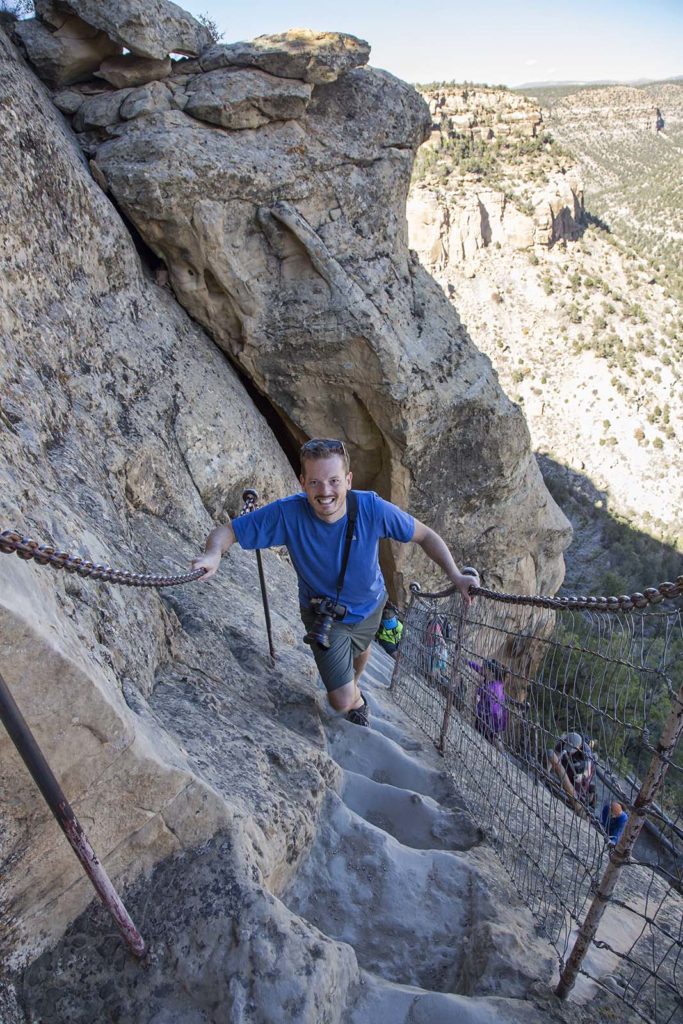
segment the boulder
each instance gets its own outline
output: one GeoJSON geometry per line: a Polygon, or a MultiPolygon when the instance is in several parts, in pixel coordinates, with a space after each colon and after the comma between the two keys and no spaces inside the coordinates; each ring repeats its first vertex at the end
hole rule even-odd
{"type": "Polygon", "coordinates": [[[84,101],[84,96],[80,91],[71,89],[65,89],[53,95],[53,102],[57,108],[65,114],[72,116],[79,108],[84,101]]]}
{"type": "Polygon", "coordinates": [[[199,63],[202,70],[209,71],[232,66],[258,68],[278,77],[299,79],[314,84],[332,82],[340,75],[352,69],[367,64],[371,48],[368,43],[351,35],[333,32],[319,32],[308,29],[292,29],[279,34],[260,36],[251,41],[214,46],[202,55],[199,63]]]}
{"type": "Polygon", "coordinates": [[[73,121],[74,129],[79,132],[95,129],[106,129],[116,124],[121,120],[120,109],[123,102],[133,90],[127,89],[109,92],[89,97],[79,106],[73,121]]]}
{"type": "Polygon", "coordinates": [[[292,79],[285,81],[258,70],[219,70],[196,76],[187,87],[183,110],[194,118],[232,129],[257,128],[270,122],[302,117],[310,99],[312,86],[292,79]]]}
{"type": "Polygon", "coordinates": [[[104,34],[75,16],[62,17],[59,27],[52,31],[35,18],[15,22],[14,32],[24,48],[28,58],[41,79],[54,88],[59,88],[89,78],[105,58],[120,52],[120,46],[104,34]]]}
{"type": "Polygon", "coordinates": [[[108,82],[118,89],[122,88],[142,86],[149,82],[165,79],[171,74],[171,58],[159,59],[140,57],[129,53],[106,59],[94,73],[95,77],[101,78],[108,82]]]}
{"type": "MultiPolygon", "coordinates": [[[[169,0],[91,0],[60,0],[59,8],[66,7],[88,24],[104,32],[108,37],[138,56],[156,59],[166,59],[171,52],[193,56],[199,54],[212,43],[209,30],[180,7],[169,0]]],[[[55,4],[51,0],[34,0],[37,16],[45,20],[54,19],[55,4]]]]}
{"type": "Polygon", "coordinates": [[[171,109],[172,101],[172,93],[162,82],[153,81],[142,87],[130,90],[121,105],[119,112],[120,118],[126,121],[139,117],[143,117],[158,111],[171,109]]]}

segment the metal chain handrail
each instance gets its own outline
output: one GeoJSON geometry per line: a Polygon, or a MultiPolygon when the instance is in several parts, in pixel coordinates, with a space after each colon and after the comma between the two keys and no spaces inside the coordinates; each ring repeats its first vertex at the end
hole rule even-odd
{"type": "MultiPolygon", "coordinates": [[[[661,582],[658,587],[650,587],[630,595],[610,596],[581,596],[557,597],[535,596],[501,593],[483,587],[471,586],[468,593],[473,596],[481,596],[501,603],[539,607],[548,609],[567,610],[584,609],[601,612],[626,611],[658,603],[666,599],[673,599],[683,594],[683,575],[676,577],[676,582],[661,582]]],[[[418,582],[412,582],[409,588],[411,592],[424,598],[446,598],[457,592],[455,584],[441,591],[435,592],[423,592],[418,582]]]]}
{"type": "Polygon", "coordinates": [[[153,574],[134,573],[126,570],[115,569],[108,565],[98,564],[67,552],[58,550],[48,545],[43,545],[12,530],[5,530],[0,533],[0,553],[15,553],[23,560],[34,560],[41,565],[49,565],[55,569],[63,569],[70,573],[75,573],[82,577],[125,586],[160,588],[180,585],[200,579],[207,571],[202,567],[182,575],[168,576],[153,574]]]}

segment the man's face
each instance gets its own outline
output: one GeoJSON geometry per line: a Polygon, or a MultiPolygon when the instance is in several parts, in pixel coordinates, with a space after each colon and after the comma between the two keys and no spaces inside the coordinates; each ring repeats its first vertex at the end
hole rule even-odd
{"type": "Polygon", "coordinates": [[[346,474],[343,455],[333,455],[325,458],[305,459],[303,466],[303,473],[299,478],[310,505],[317,517],[329,523],[334,523],[344,516],[346,511],[346,493],[351,488],[352,472],[346,474]]]}

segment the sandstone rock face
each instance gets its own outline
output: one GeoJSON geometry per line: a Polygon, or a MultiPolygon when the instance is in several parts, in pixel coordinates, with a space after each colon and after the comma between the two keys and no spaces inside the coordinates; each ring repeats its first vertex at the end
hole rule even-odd
{"type": "Polygon", "coordinates": [[[259,36],[252,41],[215,46],[202,54],[199,63],[201,70],[209,71],[225,67],[254,67],[279,77],[298,79],[315,84],[334,81],[340,74],[367,63],[371,48],[365,41],[344,33],[318,32],[306,29],[293,29],[280,34],[259,36]]]}
{"type": "MultiPolygon", "coordinates": [[[[478,559],[490,578],[513,590],[553,590],[562,575],[560,552],[568,537],[566,523],[545,494],[528,452],[528,439],[522,416],[498,392],[486,362],[473,349],[443,296],[407,251],[404,206],[412,154],[429,129],[428,111],[415,92],[383,72],[359,68],[314,89],[307,111],[282,123],[272,120],[253,133],[252,126],[283,112],[281,108],[231,105],[224,89],[247,74],[271,85],[264,72],[217,70],[188,73],[175,79],[172,110],[138,118],[128,126],[111,120],[116,94],[86,100],[73,125],[91,130],[85,141],[97,173],[149,245],[167,263],[175,295],[268,398],[295,442],[307,436],[343,436],[350,446],[358,486],[376,488],[443,532],[466,563],[478,559]],[[499,512],[520,495],[528,532],[513,540],[499,512]],[[528,554],[540,536],[549,558],[538,561],[528,554]],[[194,115],[235,126],[222,132],[205,126],[194,115]],[[442,467],[449,466],[448,482],[441,479],[442,467]]],[[[401,548],[384,556],[392,587],[400,591],[407,574],[430,578],[432,570],[413,549],[401,548]]],[[[280,79],[283,95],[292,96],[290,79],[280,79]]],[[[522,232],[510,217],[510,232],[522,232]]],[[[302,108],[304,94],[293,93],[302,108]]]]}
{"type": "MultiPolygon", "coordinates": [[[[590,502],[671,543],[681,534],[681,504],[671,485],[682,478],[679,407],[680,384],[675,356],[677,307],[671,285],[652,271],[680,224],[679,209],[668,189],[677,169],[671,141],[683,122],[683,86],[669,85],[642,89],[583,89],[544,113],[545,123],[564,148],[554,159],[552,145],[509,142],[491,149],[500,155],[493,168],[484,161],[478,176],[457,164],[463,153],[486,154],[486,145],[449,150],[439,133],[434,147],[422,147],[408,203],[410,242],[453,302],[478,347],[490,355],[505,390],[524,406],[534,446],[560,480],[571,479],[590,496],[590,502]],[[588,223],[584,213],[584,177],[593,210],[611,228],[611,237],[642,258],[625,257],[599,226],[588,223]],[[665,136],[653,140],[642,111],[655,105],[664,111],[665,136]],[[654,202],[643,203],[642,188],[649,172],[654,202]],[[507,194],[487,184],[487,180],[502,180],[507,194]],[[570,152],[580,166],[563,170],[570,152]]],[[[583,524],[575,564],[583,592],[597,589],[609,565],[600,562],[609,546],[596,526],[583,524]]],[[[508,95],[498,89],[502,110],[508,95]]]]}
{"type": "Polygon", "coordinates": [[[105,58],[120,52],[120,46],[104,34],[74,15],[60,18],[57,26],[53,32],[36,19],[21,20],[15,24],[14,31],[25,49],[29,59],[45,82],[54,87],[61,87],[89,78],[105,58]]]}
{"type": "Polygon", "coordinates": [[[534,241],[549,248],[560,240],[573,241],[580,237],[585,223],[583,182],[577,170],[573,170],[552,176],[547,186],[536,195],[534,205],[534,241]]]}
{"type": "Polygon", "coordinates": [[[195,77],[188,85],[183,110],[192,117],[234,130],[259,127],[271,121],[294,119],[302,116],[310,99],[311,86],[292,80],[285,81],[257,70],[218,70],[195,77]]]}
{"type": "Polygon", "coordinates": [[[661,111],[642,90],[627,86],[616,86],[607,88],[581,90],[581,92],[561,99],[553,108],[552,117],[553,122],[566,127],[594,126],[598,123],[613,124],[616,119],[624,131],[643,131],[656,133],[666,126],[661,111]]]}
{"type": "Polygon", "coordinates": [[[540,108],[536,102],[519,94],[492,88],[464,86],[431,90],[420,89],[427,102],[439,135],[465,134],[486,141],[517,135],[534,138],[542,128],[543,120],[540,108]]]}
{"type": "Polygon", "coordinates": [[[425,184],[417,184],[411,189],[407,206],[410,245],[417,251],[424,266],[433,271],[441,271],[451,264],[467,263],[480,251],[491,245],[517,250],[533,250],[535,246],[549,247],[562,240],[571,240],[580,236],[584,219],[583,185],[574,171],[562,175],[558,174],[536,195],[532,213],[525,213],[501,191],[472,182],[462,192],[454,193],[425,184]]]}
{"type": "MultiPolygon", "coordinates": [[[[265,500],[291,492],[297,484],[287,460],[223,356],[173,299],[144,273],[129,235],[111,204],[95,184],[44,91],[0,35],[0,119],[4,142],[0,155],[2,180],[15,182],[0,199],[3,263],[0,310],[0,523],[99,560],[147,571],[184,571],[214,521],[241,508],[243,487],[257,483],[265,500]]],[[[311,664],[301,646],[292,569],[274,553],[264,555],[279,657],[278,668],[270,672],[254,556],[238,550],[212,585],[164,592],[107,588],[3,554],[0,569],[0,669],[105,866],[119,887],[163,859],[227,829],[233,848],[245,849],[233,884],[250,893],[256,916],[273,904],[272,890],[286,881],[314,831],[318,805],[335,769],[323,751],[313,696],[311,664]],[[215,750],[207,740],[207,724],[214,723],[215,750]],[[264,750],[281,751],[277,766],[264,750]]],[[[0,728],[0,787],[12,797],[0,804],[0,955],[4,964],[24,961],[52,942],[92,899],[91,888],[4,731],[0,728]]],[[[330,971],[349,976],[349,951],[330,943],[330,971]]],[[[288,979],[290,995],[303,994],[303,981],[288,979]]],[[[301,938],[314,934],[301,922],[301,938]]]]}
{"type": "Polygon", "coordinates": [[[167,58],[158,60],[150,58],[138,57],[130,53],[104,60],[94,74],[97,78],[102,78],[118,89],[144,85],[149,82],[167,78],[171,72],[171,59],[167,58]]]}
{"type": "Polygon", "coordinates": [[[422,147],[408,202],[410,244],[417,250],[424,265],[434,271],[472,260],[479,251],[491,245],[516,250],[526,250],[576,239],[584,228],[583,182],[576,168],[569,168],[543,149],[550,143],[538,103],[506,89],[463,86],[420,90],[428,104],[433,120],[431,135],[422,147]],[[519,190],[519,166],[535,161],[535,180],[542,183],[519,190]]]}
{"type": "MultiPolygon", "coordinates": [[[[195,56],[210,45],[211,38],[207,29],[181,8],[168,0],[123,0],[119,2],[103,2],[99,0],[64,0],[60,5],[68,8],[90,25],[104,32],[108,37],[138,56],[164,60],[171,52],[195,56]]],[[[46,20],[53,18],[55,6],[51,0],[36,0],[35,5],[37,16],[46,20]]]]}

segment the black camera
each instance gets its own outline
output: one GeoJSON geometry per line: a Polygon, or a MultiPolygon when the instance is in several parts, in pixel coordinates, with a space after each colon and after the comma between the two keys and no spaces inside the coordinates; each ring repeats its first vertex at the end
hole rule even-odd
{"type": "Polygon", "coordinates": [[[304,643],[311,645],[316,643],[324,649],[329,649],[330,645],[329,635],[333,621],[343,619],[347,611],[346,606],[337,603],[326,597],[314,597],[309,601],[309,606],[316,614],[313,622],[304,637],[304,643]]]}

